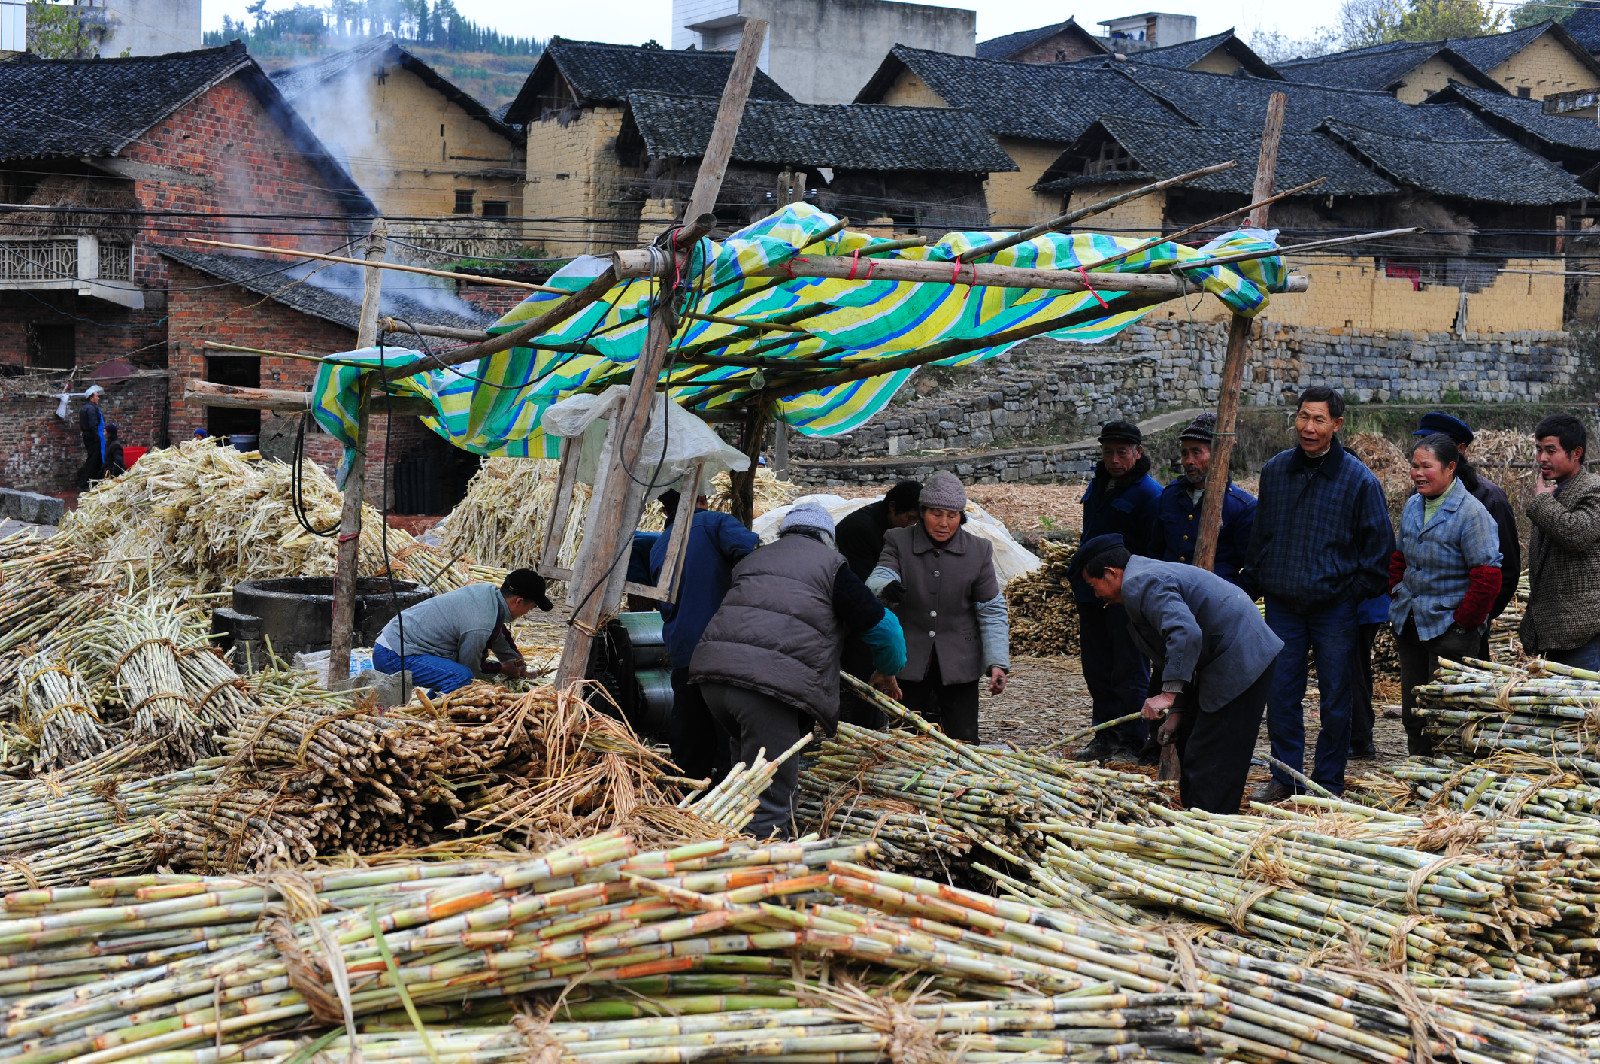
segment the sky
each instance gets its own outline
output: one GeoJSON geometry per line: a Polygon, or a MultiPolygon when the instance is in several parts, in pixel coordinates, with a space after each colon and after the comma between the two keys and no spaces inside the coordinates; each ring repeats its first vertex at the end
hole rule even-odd
{"type": "MultiPolygon", "coordinates": [[[[1279,31],[1292,38],[1303,37],[1336,20],[1340,0],[1301,0],[1295,4],[1260,0],[1132,0],[1125,4],[1054,2],[1047,0],[919,0],[928,5],[976,9],[978,40],[1074,18],[1093,31],[1099,19],[1153,10],[1196,15],[1201,37],[1232,27],[1246,40],[1256,28],[1279,31]]],[[[467,17],[511,35],[545,38],[555,35],[571,38],[637,44],[653,39],[670,43],[671,0],[587,0],[581,4],[549,0],[456,0],[457,8],[467,17]]],[[[224,14],[243,21],[248,0],[203,0],[203,18],[206,29],[220,28],[224,14]]],[[[293,6],[293,0],[269,0],[269,10],[293,6]]]]}

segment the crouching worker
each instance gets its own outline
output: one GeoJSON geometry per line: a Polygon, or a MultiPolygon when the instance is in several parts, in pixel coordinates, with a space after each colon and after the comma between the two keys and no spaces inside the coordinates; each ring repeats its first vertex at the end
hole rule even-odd
{"type": "Polygon", "coordinates": [[[1152,721],[1167,717],[1158,734],[1162,742],[1177,742],[1181,761],[1180,793],[1184,806],[1219,813],[1238,813],[1281,642],[1244,591],[1212,573],[1183,563],[1162,562],[1130,554],[1118,534],[1098,536],[1082,546],[1072,562],[1101,601],[1123,605],[1131,637],[1152,662],[1152,673],[1160,680],[1160,692],[1143,702],[1142,717],[1152,721]]]}
{"type": "Polygon", "coordinates": [[[380,634],[373,651],[374,669],[391,675],[409,669],[414,684],[441,693],[449,693],[492,671],[516,679],[524,675],[525,664],[511,637],[510,624],[536,607],[546,612],[552,609],[543,577],[531,569],[513,569],[498,590],[489,584],[471,584],[426,600],[408,608],[389,621],[380,634]],[[491,651],[498,664],[488,662],[491,651]]]}
{"type": "MultiPolygon", "coordinates": [[[[898,620],[884,609],[834,546],[834,521],[821,506],[801,502],[783,519],[778,540],[753,552],[734,566],[731,586],[693,653],[688,680],[700,686],[710,711],[730,734],[733,761],[750,764],[762,748],[769,759],[781,755],[818,723],[831,735],[838,721],[841,652],[847,636],[857,635],[873,650],[874,684],[884,686],[905,666],[905,643],[898,620]]],[[[747,831],[758,838],[792,838],[792,805],[798,778],[798,761],[792,757],[777,770],[747,831]]]]}

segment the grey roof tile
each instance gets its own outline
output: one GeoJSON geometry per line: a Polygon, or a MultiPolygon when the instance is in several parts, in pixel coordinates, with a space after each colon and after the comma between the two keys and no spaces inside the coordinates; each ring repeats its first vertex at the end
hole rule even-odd
{"type": "MultiPolygon", "coordinates": [[[[663,49],[657,45],[633,46],[577,41],[556,37],[550,39],[520,92],[506,112],[505,122],[524,125],[533,117],[537,88],[559,72],[584,104],[622,103],[632,91],[720,97],[730,72],[734,54],[730,52],[663,49]]],[[[757,70],[749,98],[759,100],[792,101],[792,97],[765,73],[757,70]]]]}
{"type": "Polygon", "coordinates": [[[1545,144],[1592,154],[1600,161],[1600,129],[1592,119],[1546,114],[1541,101],[1510,96],[1504,93],[1453,84],[1428,98],[1429,105],[1441,103],[1459,103],[1471,110],[1492,127],[1513,134],[1519,131],[1545,144]]]}
{"type": "Polygon", "coordinates": [[[1059,33],[1075,30],[1101,53],[1108,51],[1100,39],[1076,23],[1073,17],[1063,22],[1016,32],[976,43],[976,54],[978,58],[990,60],[1006,60],[1018,53],[1059,33]]]}
{"type": "Polygon", "coordinates": [[[1136,54],[1136,61],[1178,68],[1187,68],[1203,59],[1219,48],[1225,48],[1254,76],[1275,79],[1282,77],[1275,68],[1263,60],[1243,41],[1238,38],[1231,29],[1189,42],[1141,51],[1136,54]]]}
{"type": "MultiPolygon", "coordinates": [[[[733,159],[740,162],[779,165],[797,164],[874,171],[928,171],[974,173],[1013,171],[1018,169],[972,113],[959,109],[850,105],[816,105],[752,100],[747,104],[734,145],[733,159]]],[[[719,99],[635,92],[628,97],[631,119],[652,156],[696,159],[704,152],[716,115],[719,99]]]]}
{"type": "MultiPolygon", "coordinates": [[[[291,309],[353,330],[358,330],[363,289],[362,268],[340,264],[313,270],[311,264],[196,251],[185,247],[162,245],[157,249],[164,257],[272,300],[291,309]]],[[[391,273],[381,296],[380,315],[397,317],[411,323],[473,329],[492,325],[496,317],[483,313],[449,293],[412,283],[410,296],[394,290],[391,273]]],[[[414,334],[391,333],[385,341],[393,345],[420,349],[422,345],[414,334]]]]}

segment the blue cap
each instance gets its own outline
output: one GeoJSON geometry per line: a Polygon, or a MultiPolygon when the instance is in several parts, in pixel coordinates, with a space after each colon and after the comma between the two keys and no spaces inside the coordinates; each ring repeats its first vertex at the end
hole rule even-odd
{"type": "Polygon", "coordinates": [[[1069,567],[1069,577],[1076,578],[1081,577],[1086,566],[1097,557],[1113,549],[1126,547],[1123,536],[1117,533],[1109,533],[1095,536],[1080,545],[1069,567]]]}
{"type": "Polygon", "coordinates": [[[1449,436],[1459,445],[1468,445],[1474,440],[1474,434],[1468,425],[1459,419],[1441,412],[1431,412],[1424,415],[1419,422],[1419,427],[1412,435],[1423,436],[1439,433],[1449,436]]]}

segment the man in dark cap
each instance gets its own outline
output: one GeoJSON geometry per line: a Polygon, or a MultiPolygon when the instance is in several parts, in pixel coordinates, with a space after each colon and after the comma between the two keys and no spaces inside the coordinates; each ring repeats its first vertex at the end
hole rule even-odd
{"type": "MultiPolygon", "coordinates": [[[[1192,563],[1197,548],[1205,482],[1211,462],[1216,415],[1204,413],[1195,418],[1179,435],[1181,475],[1163,490],[1157,502],[1157,519],[1150,547],[1150,556],[1169,562],[1192,563]]],[[[1213,570],[1220,577],[1236,584],[1247,553],[1257,500],[1233,483],[1230,476],[1224,501],[1222,523],[1218,539],[1213,570]]]]}
{"type": "Polygon", "coordinates": [[[512,569],[498,589],[490,584],[474,583],[431,598],[400,612],[382,630],[373,649],[374,670],[391,675],[409,670],[416,684],[441,693],[453,691],[488,673],[497,672],[511,678],[523,677],[526,666],[510,634],[510,624],[536,607],[545,612],[552,609],[544,578],[532,569],[512,569]],[[487,658],[492,652],[499,664],[491,669],[487,658]]]}
{"type": "Polygon", "coordinates": [[[1145,721],[1165,720],[1160,729],[1161,742],[1177,742],[1181,760],[1180,794],[1184,807],[1229,814],[1238,813],[1254,747],[1282,642],[1267,626],[1248,594],[1212,573],[1186,564],[1163,562],[1130,554],[1118,535],[1103,535],[1086,542],[1072,563],[1101,600],[1122,606],[1128,618],[1130,635],[1155,664],[1160,677],[1159,691],[1142,702],[1141,711],[1145,721]]]}
{"type": "MultiPolygon", "coordinates": [[[[1522,566],[1521,553],[1515,513],[1505,492],[1499,487],[1481,476],[1469,462],[1461,462],[1457,470],[1457,477],[1472,495],[1486,508],[1496,524],[1502,561],[1501,570],[1508,577],[1503,580],[1490,611],[1491,622],[1502,613],[1515,595],[1522,566]]],[[[1475,435],[1468,425],[1459,419],[1441,412],[1429,412],[1421,418],[1415,436],[1425,436],[1436,432],[1448,435],[1456,444],[1463,458],[1469,457],[1469,449],[1475,435]]],[[[1490,659],[1489,642],[1490,625],[1483,628],[1480,645],[1480,656],[1486,660],[1490,659]]]]}
{"type": "MultiPolygon", "coordinates": [[[[1142,432],[1136,425],[1121,420],[1105,423],[1099,437],[1102,458],[1082,499],[1083,517],[1080,545],[1102,535],[1116,533],[1130,552],[1149,555],[1161,487],[1149,474],[1151,464],[1142,447],[1142,432]]],[[[1080,651],[1085,680],[1093,702],[1092,719],[1098,724],[1139,711],[1149,683],[1148,664],[1128,632],[1127,619],[1121,604],[1098,600],[1089,584],[1079,575],[1070,578],[1079,615],[1080,651]]],[[[1134,721],[1099,734],[1077,757],[1081,760],[1136,760],[1146,741],[1148,728],[1142,721],[1134,721]]]]}

